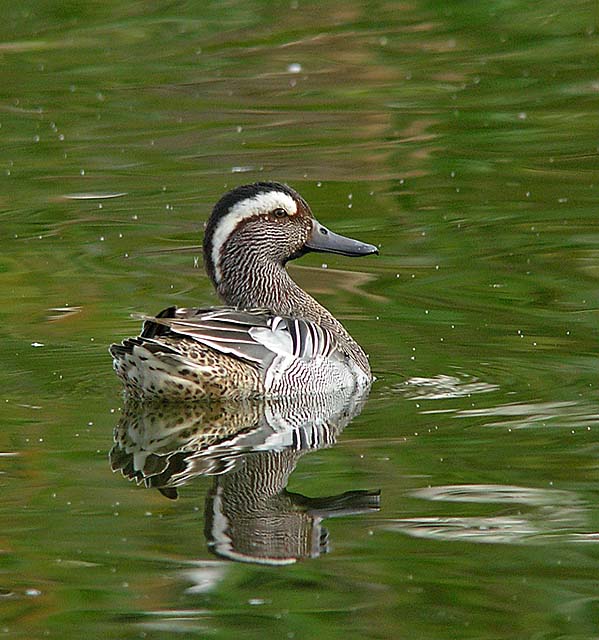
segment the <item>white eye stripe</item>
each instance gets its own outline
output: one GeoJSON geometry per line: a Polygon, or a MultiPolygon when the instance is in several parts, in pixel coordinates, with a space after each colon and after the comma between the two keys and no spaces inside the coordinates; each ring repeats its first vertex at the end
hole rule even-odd
{"type": "Polygon", "coordinates": [[[218,284],[222,276],[220,265],[220,253],[223,245],[233,231],[242,220],[259,215],[267,214],[277,208],[282,208],[292,215],[297,212],[297,202],[289,195],[279,191],[271,191],[257,194],[256,196],[239,201],[232,207],[226,215],[221,218],[213,234],[212,241],[212,262],[214,266],[215,279],[218,284]]]}

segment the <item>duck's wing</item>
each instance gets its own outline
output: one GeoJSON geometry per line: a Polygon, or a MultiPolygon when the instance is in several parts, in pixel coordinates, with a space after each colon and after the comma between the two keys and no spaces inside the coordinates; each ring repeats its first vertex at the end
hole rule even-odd
{"type": "Polygon", "coordinates": [[[286,355],[309,360],[319,356],[328,357],[334,354],[337,349],[337,341],[330,331],[311,321],[307,320],[282,316],[273,316],[267,327],[252,327],[249,332],[253,339],[280,355],[286,355]]]}
{"type": "Polygon", "coordinates": [[[171,350],[175,337],[181,336],[222,353],[266,367],[277,356],[286,356],[308,360],[319,357],[334,357],[337,353],[342,357],[336,338],[330,331],[308,320],[275,315],[266,310],[240,310],[232,308],[204,309],[192,309],[171,307],[152,318],[146,318],[140,339],[146,342],[161,343],[166,335],[169,339],[166,343],[171,350]]]}

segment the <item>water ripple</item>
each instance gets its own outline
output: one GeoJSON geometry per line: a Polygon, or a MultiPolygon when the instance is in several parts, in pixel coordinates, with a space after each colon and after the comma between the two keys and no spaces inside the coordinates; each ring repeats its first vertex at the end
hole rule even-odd
{"type": "Polygon", "coordinates": [[[442,515],[402,518],[390,521],[383,527],[387,530],[399,532],[412,537],[451,541],[463,541],[500,544],[545,543],[549,540],[562,542],[599,541],[597,534],[581,534],[579,530],[587,526],[587,506],[569,491],[526,487],[511,485],[474,484],[470,485],[450,485],[424,488],[413,491],[411,496],[431,501],[481,503],[494,503],[503,505],[501,514],[493,516],[448,516],[442,515]],[[530,506],[528,510],[521,508],[512,514],[505,513],[506,505],[517,505],[530,506]]]}
{"type": "Polygon", "coordinates": [[[454,376],[440,374],[433,377],[413,377],[396,386],[397,390],[401,390],[405,395],[411,399],[440,399],[457,398],[476,394],[492,392],[498,389],[499,385],[487,383],[469,375],[465,375],[461,378],[454,376]]]}
{"type": "Polygon", "coordinates": [[[577,498],[570,492],[559,490],[551,490],[511,485],[483,484],[470,484],[468,485],[450,485],[421,488],[412,492],[412,496],[433,501],[495,503],[519,503],[531,505],[549,505],[562,504],[572,505],[578,502],[577,498]]]}

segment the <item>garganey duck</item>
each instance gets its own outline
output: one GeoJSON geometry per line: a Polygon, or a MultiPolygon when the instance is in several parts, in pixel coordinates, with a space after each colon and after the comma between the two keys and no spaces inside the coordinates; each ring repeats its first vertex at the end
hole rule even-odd
{"type": "Polygon", "coordinates": [[[218,293],[228,307],[206,309],[169,307],[154,317],[146,318],[141,335],[110,346],[115,370],[128,392],[137,397],[184,401],[206,398],[240,398],[317,393],[366,388],[372,380],[368,359],[362,349],[333,315],[293,281],[285,268],[286,263],[311,251],[361,256],[379,253],[375,246],[332,233],[315,219],[306,201],[294,190],[281,183],[259,182],[236,188],[224,195],[215,206],[206,226],[203,249],[205,267],[218,293]]]}

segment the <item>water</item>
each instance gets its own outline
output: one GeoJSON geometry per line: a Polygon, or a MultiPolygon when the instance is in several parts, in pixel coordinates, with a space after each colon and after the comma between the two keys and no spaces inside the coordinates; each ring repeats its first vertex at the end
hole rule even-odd
{"type": "Polygon", "coordinates": [[[597,636],[597,343],[599,228],[597,221],[598,15],[594,2],[435,2],[409,3],[268,3],[93,4],[28,2],[4,6],[2,30],[0,257],[3,339],[0,344],[0,483],[2,490],[0,549],[0,629],[5,637],[126,638],[180,636],[326,638],[588,638],[597,636]],[[283,470],[276,492],[304,511],[323,497],[377,495],[368,504],[309,525],[317,543],[300,561],[282,566],[228,560],[215,544],[210,516],[217,490],[248,485],[234,475],[193,476],[174,500],[114,473],[113,431],[127,414],[106,345],[138,330],[132,312],[155,312],[169,304],[210,305],[216,300],[201,266],[202,225],[212,204],[228,187],[266,177],[283,180],[299,189],[321,221],[335,231],[381,245],[381,256],[358,259],[310,255],[291,266],[293,276],[341,319],[370,355],[377,381],[359,416],[310,446],[252,454],[251,446],[232,451],[251,472],[265,458],[283,470]]]}

